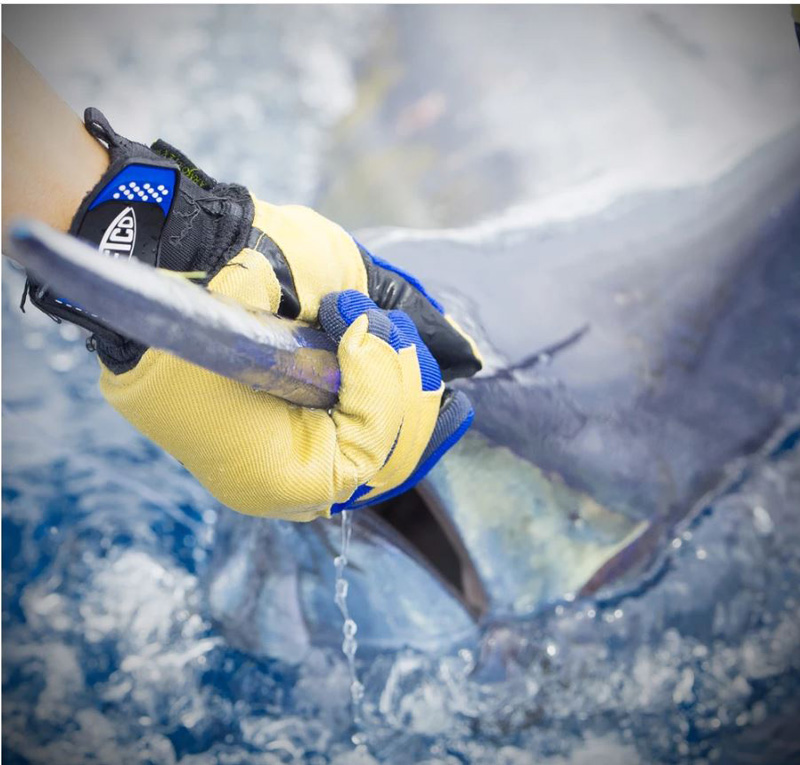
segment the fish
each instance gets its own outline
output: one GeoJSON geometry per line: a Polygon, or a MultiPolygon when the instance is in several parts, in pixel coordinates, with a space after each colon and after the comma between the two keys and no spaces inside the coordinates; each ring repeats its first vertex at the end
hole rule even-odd
{"type": "MultiPolygon", "coordinates": [[[[385,231],[365,241],[381,256],[418,275],[476,338],[488,361],[484,372],[455,384],[469,395],[476,412],[473,430],[437,465],[417,491],[355,515],[348,601],[363,651],[405,645],[422,650],[443,649],[472,640],[488,624],[527,617],[566,599],[609,596],[636,585],[656,570],[676,533],[739,478],[746,463],[792,423],[800,406],[800,133],[796,129],[762,147],[715,183],[624,199],[602,212],[566,222],[522,228],[484,225],[441,232],[385,231]]],[[[210,608],[231,641],[254,653],[299,659],[310,645],[341,640],[333,598],[338,525],[324,520],[305,525],[260,522],[227,514],[221,518],[208,587],[210,608]]]]}
{"type": "MultiPolygon", "coordinates": [[[[671,540],[796,423],[800,399],[800,115],[794,97],[775,102],[756,75],[764,55],[770,55],[773,93],[797,93],[795,45],[780,17],[740,8],[721,25],[716,11],[693,9],[454,9],[394,10],[380,45],[362,65],[358,103],[339,131],[318,206],[326,215],[365,226],[386,217],[398,225],[360,231],[356,237],[377,255],[415,274],[478,342],[486,368],[474,378],[454,383],[472,399],[476,414],[473,427],[412,493],[354,515],[347,606],[358,627],[359,652],[408,647],[443,651],[474,643],[498,624],[525,619],[570,599],[610,600],[647,585],[669,560],[671,540]],[[596,35],[563,35],[564,28],[604,30],[596,35]],[[581,89],[587,60],[600,69],[581,89]],[[753,46],[746,51],[736,42],[744,29],[753,46]]],[[[334,604],[334,566],[340,531],[334,520],[293,527],[222,514],[206,582],[210,612],[230,643],[257,654],[300,660],[310,646],[341,643],[341,618],[334,604]]]]}
{"type": "MultiPolygon", "coordinates": [[[[345,575],[364,695],[361,731],[346,707],[353,674],[343,657],[335,558],[341,554],[341,517],[302,526],[240,516],[221,507],[170,457],[139,437],[96,391],[96,366],[84,354],[77,328],[16,312],[21,277],[4,263],[4,534],[7,532],[9,748],[34,762],[67,751],[135,760],[144,748],[164,758],[252,759],[304,752],[338,761],[365,739],[371,756],[384,763],[448,758],[467,761],[790,762],[798,749],[791,724],[797,717],[800,424],[797,419],[795,129],[800,126],[800,81],[791,18],[782,7],[387,7],[379,10],[385,33],[343,33],[326,17],[310,27],[304,17],[280,79],[254,78],[248,101],[225,84],[241,80],[242,60],[228,56],[202,83],[161,94],[158,127],[217,177],[243,181],[264,199],[294,199],[313,205],[350,230],[371,250],[413,270],[479,342],[486,369],[470,381],[457,382],[472,398],[478,415],[472,429],[416,491],[348,517],[354,526],[345,575]],[[297,126],[288,104],[299,94],[317,152],[314,89],[321,66],[329,99],[350,113],[332,132],[317,196],[307,197],[309,162],[304,134],[273,141],[278,122],[297,126]],[[203,131],[186,131],[189,104],[228,105],[248,118],[231,127],[231,107],[204,110],[203,131]],[[376,43],[351,80],[330,54],[351,56],[376,43]]],[[[213,54],[222,40],[252,42],[247,64],[268,73],[283,46],[258,46],[276,28],[282,40],[298,21],[253,11],[184,17],[193,46],[166,46],[132,16],[125,33],[136,42],[89,90],[101,99],[150,70],[213,54]]],[[[116,105],[139,138],[156,131],[136,98],[116,105]]],[[[95,34],[101,59],[116,43],[117,16],[95,34]]],[[[64,15],[50,9],[48,27],[62,30],[64,15]]],[[[58,58],[49,70],[75,76],[58,58]]]]}
{"type": "MultiPolygon", "coordinates": [[[[669,540],[788,428],[798,408],[798,162],[800,143],[795,41],[780,9],[737,9],[397,7],[387,11],[385,33],[360,65],[355,105],[336,132],[315,208],[350,227],[363,227],[357,238],[377,254],[417,275],[476,339],[487,363],[482,374],[455,384],[468,394],[476,410],[475,426],[414,491],[355,516],[348,568],[348,608],[358,627],[359,652],[407,646],[434,651],[474,641],[495,623],[529,617],[563,600],[609,598],[649,580],[668,554],[669,540]],[[395,228],[362,230],[380,219],[395,221],[395,228]]],[[[297,525],[219,513],[212,559],[203,574],[209,612],[230,644],[250,653],[299,661],[314,644],[341,644],[341,615],[333,599],[340,530],[337,520],[297,525]]],[[[224,177],[246,177],[229,166],[224,177]]]]}

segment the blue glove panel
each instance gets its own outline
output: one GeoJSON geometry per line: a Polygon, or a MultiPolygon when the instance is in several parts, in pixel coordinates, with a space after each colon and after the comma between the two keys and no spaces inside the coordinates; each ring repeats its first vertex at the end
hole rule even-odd
{"type": "Polygon", "coordinates": [[[470,427],[474,418],[474,412],[468,397],[461,391],[452,391],[448,389],[445,393],[446,399],[441,407],[439,417],[430,441],[417,466],[407,480],[396,488],[362,503],[356,502],[357,498],[370,490],[368,486],[360,495],[357,491],[346,504],[332,506],[333,515],[341,510],[356,509],[385,501],[399,495],[412,488],[422,480],[448,450],[457,443],[470,427]]]}
{"type": "MultiPolygon", "coordinates": [[[[396,351],[414,346],[421,373],[422,390],[427,391],[438,391],[442,382],[441,372],[429,349],[423,342],[415,325],[407,314],[400,310],[382,311],[368,296],[353,290],[327,295],[320,304],[319,321],[326,332],[337,344],[349,326],[365,312],[368,317],[368,331],[388,344],[396,351]]],[[[360,503],[359,499],[373,489],[367,483],[359,487],[347,502],[337,504],[332,507],[332,513],[358,508],[378,503],[397,495],[415,486],[447,451],[463,436],[473,420],[474,413],[468,398],[463,392],[446,389],[444,393],[437,421],[431,438],[414,471],[399,487],[360,503]]]]}

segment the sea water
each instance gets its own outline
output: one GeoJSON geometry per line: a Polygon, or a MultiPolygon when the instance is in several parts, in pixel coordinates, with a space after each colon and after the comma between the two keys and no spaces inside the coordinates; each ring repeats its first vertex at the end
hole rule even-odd
{"type": "MultiPolygon", "coordinates": [[[[79,329],[54,323],[36,312],[18,313],[21,277],[3,265],[3,757],[10,763],[114,763],[270,765],[281,763],[495,765],[688,762],[703,763],[797,762],[800,686],[800,456],[796,437],[749,467],[744,480],[673,540],[660,574],[640,590],[616,601],[567,601],[523,622],[486,625],[479,644],[440,654],[398,649],[364,657],[356,651],[357,632],[348,623],[345,586],[328,595],[344,606],[342,648],[310,647],[298,662],[256,657],[229,645],[209,615],[201,580],[215,543],[216,519],[226,512],[173,460],[136,433],[102,401],[96,385],[98,373],[79,329]]],[[[177,9],[129,10],[122,25],[104,8],[79,10],[85,21],[68,25],[55,7],[41,11],[40,20],[53,28],[49,77],[60,77],[63,94],[77,110],[91,103],[125,119],[118,129],[140,140],[162,135],[197,160],[213,157],[212,174],[233,167],[231,176],[272,201],[311,201],[320,179],[326,135],[355,102],[355,63],[364,46],[375,44],[373,21],[383,11],[370,8],[226,9],[209,6],[193,10],[195,24],[184,24],[177,9]],[[220,115],[212,120],[198,110],[192,95],[200,89],[216,98],[220,115]],[[91,36],[89,20],[103,15],[105,35],[91,36]],[[165,79],[176,87],[152,87],[165,79]]],[[[342,582],[346,582],[346,525],[359,517],[347,514],[339,553],[342,582]]]]}
{"type": "MultiPolygon", "coordinates": [[[[215,519],[224,512],[177,463],[139,436],[103,402],[96,388],[97,369],[78,332],[35,313],[22,316],[16,307],[21,278],[5,265],[3,289],[3,709],[4,755],[7,762],[58,763],[327,763],[461,763],[522,765],[531,762],[791,762],[799,742],[791,722],[800,712],[800,596],[800,434],[796,433],[746,471],[745,479],[672,541],[666,566],[642,591],[605,603],[578,600],[562,603],[525,622],[487,626],[479,645],[439,655],[400,649],[358,658],[354,625],[348,625],[346,586],[329,594],[342,608],[342,648],[311,647],[299,664],[256,657],[230,647],[210,619],[200,581],[214,543],[215,519]]],[[[345,582],[349,523],[359,523],[355,512],[342,518],[341,546],[325,565],[338,566],[345,582]]]]}

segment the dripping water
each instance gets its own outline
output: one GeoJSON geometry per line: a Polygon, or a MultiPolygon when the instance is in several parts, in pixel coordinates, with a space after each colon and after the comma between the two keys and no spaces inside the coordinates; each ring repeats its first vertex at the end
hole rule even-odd
{"type": "Polygon", "coordinates": [[[350,511],[341,511],[341,535],[340,554],[333,560],[336,569],[335,588],[335,602],[343,616],[343,635],[342,650],[347,660],[350,678],[350,691],[353,714],[353,723],[356,731],[352,738],[354,745],[362,745],[365,739],[361,731],[362,723],[361,705],[364,694],[364,688],[358,678],[355,663],[355,656],[357,649],[357,641],[355,637],[357,630],[357,624],[350,616],[347,604],[348,582],[344,575],[344,571],[347,565],[350,540],[352,531],[352,520],[350,511]]]}

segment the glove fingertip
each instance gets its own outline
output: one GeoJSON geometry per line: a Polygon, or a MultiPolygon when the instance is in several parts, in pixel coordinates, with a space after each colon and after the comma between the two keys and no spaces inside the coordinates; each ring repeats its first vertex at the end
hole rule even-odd
{"type": "Polygon", "coordinates": [[[401,310],[393,309],[388,312],[388,315],[392,321],[404,334],[408,336],[411,342],[415,342],[418,338],[421,340],[417,327],[407,313],[401,310]]]}
{"type": "Polygon", "coordinates": [[[388,312],[389,317],[394,325],[404,347],[411,345],[415,347],[421,374],[423,391],[434,391],[440,388],[442,381],[441,370],[433,355],[421,336],[416,326],[408,314],[400,310],[393,310],[388,312]]]}
{"type": "Polygon", "coordinates": [[[391,346],[394,350],[398,350],[398,343],[399,339],[395,328],[387,315],[378,309],[372,309],[367,312],[368,322],[368,332],[373,335],[379,338],[391,346]]]}
{"type": "Polygon", "coordinates": [[[322,298],[318,314],[318,319],[325,332],[338,343],[351,324],[364,313],[377,310],[376,304],[368,297],[362,293],[355,290],[346,290],[346,291],[330,293],[322,298]]]}
{"type": "Polygon", "coordinates": [[[466,394],[459,390],[446,389],[435,428],[427,447],[420,460],[420,464],[417,470],[423,470],[425,474],[435,462],[459,440],[470,426],[474,418],[474,411],[470,401],[466,394]],[[425,469],[426,463],[430,463],[429,467],[425,469]]]}
{"type": "Polygon", "coordinates": [[[355,509],[388,500],[414,487],[423,480],[444,454],[452,448],[463,436],[472,424],[474,417],[474,411],[468,397],[463,392],[447,389],[434,431],[428,444],[414,471],[402,484],[367,501],[357,502],[350,501],[347,505],[347,509],[355,509]]]}

